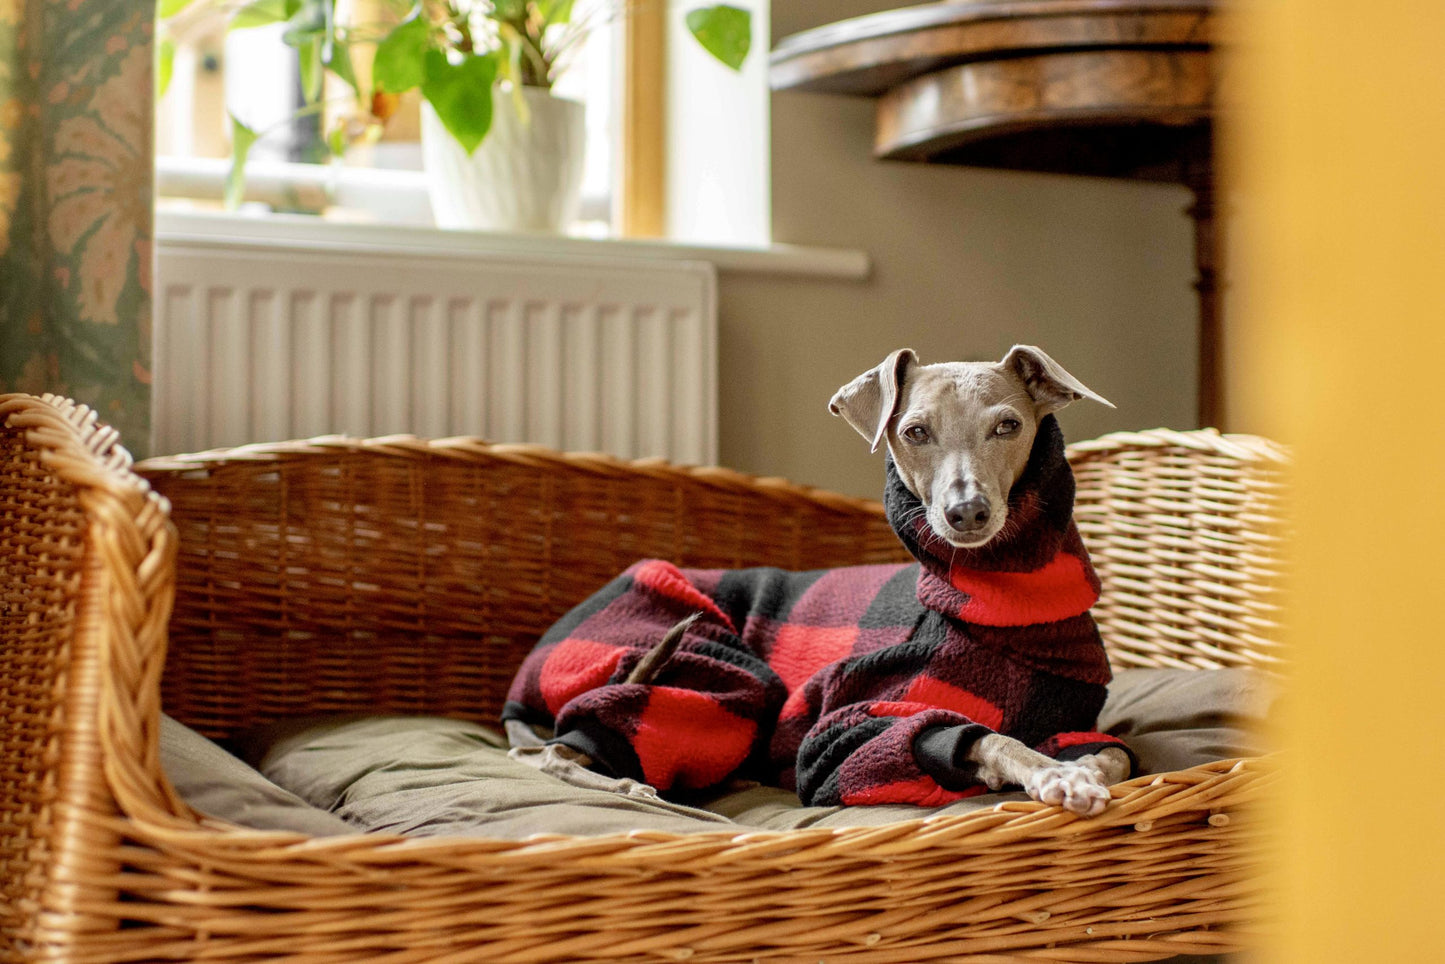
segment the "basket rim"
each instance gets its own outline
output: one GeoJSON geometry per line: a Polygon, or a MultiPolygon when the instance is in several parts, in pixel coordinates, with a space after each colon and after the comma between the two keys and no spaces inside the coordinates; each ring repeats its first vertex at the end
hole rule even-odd
{"type": "MultiPolygon", "coordinates": [[[[783,477],[753,474],[717,465],[680,464],[658,457],[627,459],[595,451],[564,451],[537,444],[493,442],[479,436],[467,435],[427,438],[411,434],[397,434],[369,437],[329,434],[309,438],[257,443],[152,457],[136,464],[133,471],[143,476],[208,471],[233,463],[284,462],[318,456],[357,453],[402,459],[440,458],[467,461],[499,460],[540,469],[563,467],[609,478],[643,475],[789,501],[803,500],[842,512],[883,513],[882,500],[848,495],[822,487],[797,483],[783,477]]],[[[1131,449],[1156,449],[1167,447],[1210,452],[1242,460],[1286,464],[1291,460],[1287,447],[1263,437],[1245,434],[1224,434],[1213,428],[1188,430],[1158,429],[1113,432],[1066,446],[1067,459],[1075,465],[1131,449]]]]}
{"type": "Polygon", "coordinates": [[[149,476],[215,470],[236,463],[269,462],[279,464],[317,456],[359,454],[410,460],[437,458],[471,462],[502,461],[543,470],[561,468],[589,473],[604,478],[623,478],[643,475],[783,501],[805,501],[840,512],[882,514],[882,502],[793,482],[783,477],[751,474],[716,465],[683,465],[658,457],[627,460],[602,452],[563,451],[532,443],[497,443],[475,436],[428,438],[404,434],[365,438],[345,435],[326,435],[305,439],[260,443],[150,458],[137,464],[134,471],[149,476]]]}
{"type": "Polygon", "coordinates": [[[355,864],[424,862],[437,856],[450,865],[484,857],[492,864],[505,867],[551,862],[562,856],[579,869],[606,870],[664,864],[700,870],[741,862],[793,867],[845,857],[864,863],[936,847],[979,851],[1027,839],[1046,847],[1051,840],[1067,844],[1085,834],[1127,829],[1144,834],[1169,817],[1207,812],[1209,817],[1194,822],[1216,826],[1229,824],[1228,813],[1255,801],[1275,779],[1279,769],[1278,754],[1213,761],[1182,770],[1140,776],[1110,787],[1112,802],[1100,815],[1085,817],[1031,800],[1012,800],[963,814],[933,814],[873,825],[771,829],[742,827],[688,833],[642,829],[605,835],[535,834],[521,840],[477,834],[419,837],[370,830],[317,838],[299,832],[258,830],[201,814],[194,818],[134,818],[140,826],[159,832],[167,843],[181,848],[214,840],[237,856],[249,849],[288,853],[298,859],[355,864]]]}
{"type": "MultiPolygon", "coordinates": [[[[177,541],[167,502],[130,469],[134,461],[114,428],[103,423],[92,408],[55,394],[0,394],[0,424],[23,439],[28,457],[71,491],[82,515],[83,554],[75,594],[69,601],[77,615],[69,634],[55,644],[62,664],[52,683],[53,717],[45,769],[70,775],[59,795],[40,803],[42,833],[33,838],[47,870],[36,877],[34,899],[41,908],[72,907],[77,893],[102,897],[115,884],[97,875],[94,867],[121,866],[115,842],[123,835],[114,814],[144,819],[147,813],[192,815],[164,774],[159,763],[159,675],[146,672],[163,661],[173,597],[177,541]]],[[[40,915],[30,914],[28,928],[36,927],[40,915]]]]}
{"type": "Polygon", "coordinates": [[[1066,448],[1070,462],[1076,464],[1130,449],[1149,450],[1171,448],[1218,454],[1246,462],[1266,462],[1283,466],[1292,463],[1292,453],[1288,446],[1263,436],[1244,433],[1222,433],[1216,428],[1181,430],[1160,427],[1148,430],[1112,432],[1095,438],[1070,443],[1066,448]]]}
{"type": "Polygon", "coordinates": [[[83,488],[151,490],[148,482],[131,472],[135,461],[120,441],[119,432],[101,421],[93,409],[66,397],[48,393],[39,396],[14,392],[0,394],[0,419],[7,427],[23,431],[61,478],[68,483],[83,488]]]}

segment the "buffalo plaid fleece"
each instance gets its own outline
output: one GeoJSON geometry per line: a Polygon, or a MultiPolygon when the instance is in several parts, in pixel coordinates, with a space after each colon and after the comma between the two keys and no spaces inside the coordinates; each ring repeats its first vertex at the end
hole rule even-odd
{"type": "Polygon", "coordinates": [[[556,740],[589,755],[598,769],[670,790],[707,788],[736,775],[792,788],[810,805],[903,803],[936,806],[983,791],[966,759],[971,744],[990,731],[1008,734],[1054,758],[1071,759],[1123,743],[1093,730],[1111,674],[1090,610],[1100,588],[1072,518],[1074,486],[1057,421],[1043,418],[1028,466],[1010,494],[1006,531],[979,549],[956,549],[934,535],[889,458],[885,502],[888,519],[918,563],[790,572],[776,569],[684,570],[658,559],[639,562],[553,625],[529,655],[512,684],[503,718],[554,728],[556,740]],[[624,682],[634,666],[677,622],[700,611],[678,648],[649,684],[624,682]]]}

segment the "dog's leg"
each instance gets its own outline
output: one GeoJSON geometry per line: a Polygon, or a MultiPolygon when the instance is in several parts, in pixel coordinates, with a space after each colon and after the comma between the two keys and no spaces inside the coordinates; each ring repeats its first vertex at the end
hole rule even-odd
{"type": "MultiPolygon", "coordinates": [[[[1010,784],[1022,786],[1032,799],[1086,816],[1093,816],[1103,811],[1110,799],[1104,769],[1091,761],[1102,758],[1112,773],[1115,768],[1115,754],[1123,756],[1122,752],[1108,749],[1090,758],[1090,763],[1054,760],[1009,737],[998,734],[988,734],[976,741],[970,749],[968,759],[977,766],[977,778],[991,789],[996,790],[1010,784]]],[[[1123,773],[1127,773],[1128,764],[1125,756],[1123,773]]]]}
{"type": "Polygon", "coordinates": [[[510,747],[543,747],[553,735],[549,729],[526,723],[519,720],[509,719],[504,724],[510,747]]]}

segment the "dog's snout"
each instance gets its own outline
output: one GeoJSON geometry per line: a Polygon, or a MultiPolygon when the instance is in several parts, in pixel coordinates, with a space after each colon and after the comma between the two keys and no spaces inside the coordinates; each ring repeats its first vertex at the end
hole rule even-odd
{"type": "Polygon", "coordinates": [[[970,498],[953,502],[946,506],[944,510],[945,519],[954,529],[962,532],[976,529],[985,525],[989,520],[991,512],[987,499],[981,495],[975,495],[970,498]]]}

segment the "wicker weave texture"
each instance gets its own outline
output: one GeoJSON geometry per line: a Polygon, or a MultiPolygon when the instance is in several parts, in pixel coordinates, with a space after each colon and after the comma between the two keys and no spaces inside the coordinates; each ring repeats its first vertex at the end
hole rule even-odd
{"type": "Polygon", "coordinates": [[[0,592],[0,700],[5,720],[0,757],[0,867],[5,899],[0,924],[11,957],[20,948],[68,947],[77,937],[116,927],[114,879],[122,865],[116,789],[119,782],[139,780],[148,795],[179,810],[173,792],[158,775],[157,687],[174,579],[174,534],[163,503],[130,469],[131,457],[89,409],[55,396],[0,395],[0,592]]]}
{"type": "MultiPolygon", "coordinates": [[[[63,664],[44,689],[88,719],[82,762],[103,799],[75,798],[56,770],[54,735],[41,753],[6,763],[6,814],[28,810],[48,835],[51,857],[32,841],[24,913],[6,920],[4,959],[408,961],[702,961],[1145,960],[1249,946],[1258,909],[1260,835],[1247,806],[1268,789],[1272,770],[1258,761],[1228,761],[1119,785],[1106,813],[1089,820],[1028,802],[977,813],[859,829],[503,840],[405,839],[381,835],[312,839],[200,821],[172,796],[155,758],[162,632],[174,572],[178,594],[164,686],[168,711],[216,736],[278,715],[354,708],[490,716],[538,630],[641,554],[667,556],[687,565],[823,566],[904,558],[877,505],[736,474],[452,440],[320,440],[149,462],[140,470],[171,503],[182,550],[176,566],[157,497],[80,430],[56,442],[16,423],[22,415],[83,422],[88,415],[49,399],[6,402],[19,443],[7,450],[12,473],[61,464],[60,483],[108,492],[129,522],[99,528],[83,503],[87,541],[117,544],[95,557],[126,590],[101,622],[119,627],[101,646],[79,646],[80,626],[54,631],[39,654],[4,668],[24,679],[41,667],[63,664]],[[18,805],[25,784],[53,779],[58,799],[18,805]],[[63,836],[84,841],[84,859],[54,859],[63,836]],[[96,684],[84,701],[69,691],[84,679],[96,684]]],[[[1234,459],[1247,475],[1279,463],[1243,455],[1253,442],[1188,433],[1163,445],[1155,435],[1075,449],[1084,507],[1093,467],[1118,481],[1152,456],[1234,459]]],[[[1196,523],[1234,511],[1228,507],[1170,522],[1172,552],[1196,523]]],[[[1134,661],[1199,665],[1207,653],[1169,649],[1134,661]]],[[[11,719],[32,712],[7,678],[4,710],[11,719]]],[[[1250,662],[1260,645],[1246,638],[1238,651],[1250,662]]]]}
{"type": "Polygon", "coordinates": [[[1284,448],[1261,438],[1211,432],[1155,432],[1119,433],[1069,447],[1078,488],[1075,517],[1105,588],[1094,613],[1115,666],[1211,668],[1244,665],[1275,669],[1282,663],[1279,640],[1288,458],[1284,448]]]}
{"type": "Polygon", "coordinates": [[[0,433],[6,465],[0,472],[0,517],[6,521],[0,540],[0,591],[5,592],[0,610],[0,631],[6,643],[0,656],[7,724],[0,733],[0,784],[5,788],[0,818],[0,885],[5,899],[0,904],[0,925],[11,934],[24,925],[25,915],[39,905],[39,893],[50,856],[47,822],[58,795],[56,771],[46,763],[58,756],[58,691],[75,626],[85,519],[72,490],[39,463],[19,457],[25,441],[14,431],[0,433]]]}

